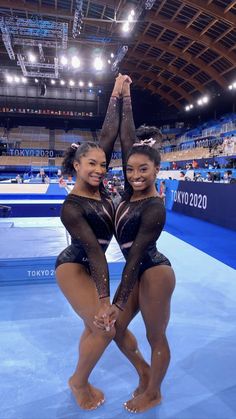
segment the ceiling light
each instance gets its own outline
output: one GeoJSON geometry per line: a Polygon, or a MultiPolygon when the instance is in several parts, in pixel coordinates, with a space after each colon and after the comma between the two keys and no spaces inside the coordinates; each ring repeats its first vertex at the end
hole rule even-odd
{"type": "Polygon", "coordinates": [[[129,22],[125,22],[122,27],[122,30],[125,32],[129,32],[130,30],[129,22]]]}
{"type": "Polygon", "coordinates": [[[104,64],[101,58],[100,57],[96,57],[94,61],[94,68],[99,71],[103,69],[104,65],[104,64]]]}
{"type": "Polygon", "coordinates": [[[11,75],[7,75],[6,78],[6,79],[8,83],[12,83],[13,81],[13,77],[11,75]]]}
{"type": "Polygon", "coordinates": [[[30,62],[34,63],[36,60],[36,56],[34,54],[30,53],[29,52],[28,58],[30,62]]]}
{"type": "Polygon", "coordinates": [[[68,59],[64,56],[63,57],[62,55],[60,60],[62,65],[66,65],[68,63],[68,59]]]}
{"type": "Polygon", "coordinates": [[[75,68],[79,68],[81,63],[80,62],[79,58],[77,56],[73,56],[71,60],[72,67],[75,68]]]}

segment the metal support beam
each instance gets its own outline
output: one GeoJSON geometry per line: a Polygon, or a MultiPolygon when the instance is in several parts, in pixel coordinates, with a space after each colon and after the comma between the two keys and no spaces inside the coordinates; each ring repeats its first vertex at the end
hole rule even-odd
{"type": "MultiPolygon", "coordinates": [[[[55,69],[55,59],[57,58],[54,58],[54,64],[44,63],[39,62],[35,63],[30,62],[28,61],[24,61],[25,67],[38,68],[51,69],[55,69]]],[[[58,64],[57,65],[58,69],[62,69],[63,67],[62,65],[58,64]]],[[[21,65],[20,64],[17,60],[17,65],[21,65]]],[[[18,53],[17,57],[19,55],[18,53]]]]}
{"type": "Polygon", "coordinates": [[[112,71],[116,71],[118,68],[119,63],[122,61],[128,51],[128,47],[127,45],[123,45],[123,46],[119,48],[114,58],[114,60],[111,69],[112,71]]]}
{"type": "MultiPolygon", "coordinates": [[[[165,85],[169,87],[174,91],[175,91],[183,98],[187,101],[190,102],[193,100],[192,96],[188,93],[181,87],[180,87],[172,81],[165,78],[156,74],[151,71],[144,71],[141,69],[135,67],[135,66],[128,63],[125,63],[125,68],[128,69],[129,73],[132,72],[138,73],[141,76],[139,80],[140,80],[144,77],[147,77],[151,79],[150,86],[153,81],[157,81],[161,83],[163,85],[165,85]]],[[[148,82],[147,87],[148,89],[149,84],[148,82]]]]}
{"type": "Polygon", "coordinates": [[[164,28],[175,32],[179,35],[180,34],[189,38],[206,46],[211,49],[215,52],[228,60],[232,64],[236,65],[236,54],[229,53],[224,47],[219,44],[212,43],[212,39],[205,35],[204,35],[199,38],[199,33],[195,30],[191,28],[186,29],[184,25],[178,22],[171,22],[166,18],[154,16],[156,15],[150,12],[149,17],[149,21],[154,24],[158,21],[159,26],[164,28]]]}
{"type": "MultiPolygon", "coordinates": [[[[178,58],[178,57],[184,60],[189,64],[192,64],[199,68],[202,72],[202,70],[218,83],[222,88],[227,88],[228,84],[226,80],[210,65],[213,63],[206,64],[201,58],[197,58],[192,54],[186,51],[171,45],[169,43],[160,41],[156,42],[155,38],[145,35],[144,35],[139,38],[139,42],[145,43],[153,47],[158,48],[163,51],[172,54],[178,58]]],[[[143,57],[143,61],[146,57],[151,58],[146,53],[143,57]]],[[[153,58],[153,60],[159,59],[159,57],[153,58]]],[[[185,49],[188,50],[189,46],[185,49]]],[[[204,52],[203,50],[200,55],[204,52]]],[[[136,50],[133,49],[132,52],[136,50]]],[[[181,69],[184,70],[184,68],[181,69]]],[[[129,55],[130,57],[130,52],[129,55]]]]}
{"type": "Polygon", "coordinates": [[[23,74],[25,76],[27,76],[27,71],[25,65],[23,56],[21,54],[17,54],[17,58],[23,74]]]}
{"type": "Polygon", "coordinates": [[[10,59],[13,60],[15,60],[15,55],[12,46],[11,42],[11,38],[9,30],[4,18],[1,18],[0,21],[0,28],[2,32],[2,39],[8,54],[10,59]]]}
{"type": "Polygon", "coordinates": [[[38,45],[39,49],[39,53],[40,59],[41,61],[45,61],[45,58],[42,45],[40,42],[38,45]]]}

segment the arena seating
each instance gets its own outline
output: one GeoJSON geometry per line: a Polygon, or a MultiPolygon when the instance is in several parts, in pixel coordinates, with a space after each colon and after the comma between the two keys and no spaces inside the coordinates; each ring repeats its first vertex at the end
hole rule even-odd
{"type": "MultiPolygon", "coordinates": [[[[210,121],[190,130],[177,134],[182,130],[166,129],[162,130],[165,132],[162,142],[162,150],[161,154],[163,163],[174,162],[182,162],[201,159],[208,159],[218,156],[232,156],[236,154],[236,142],[229,147],[229,142],[232,141],[236,117],[235,113],[223,117],[218,121],[210,121]],[[224,142],[212,148],[200,146],[194,146],[194,141],[199,140],[204,136],[216,134],[225,136],[224,142]],[[172,152],[167,149],[176,144],[176,148],[172,152]],[[227,136],[228,131],[230,133],[228,138],[227,136]]],[[[10,149],[32,149],[47,150],[51,149],[50,144],[50,130],[44,127],[20,126],[9,131],[7,140],[10,149]]],[[[100,130],[93,131],[89,129],[77,129],[67,132],[61,129],[57,129],[52,133],[55,140],[55,144],[53,148],[57,151],[65,151],[72,142],[94,141],[99,140],[100,130]]],[[[4,155],[0,157],[0,165],[19,166],[51,166],[49,165],[61,166],[62,161],[62,157],[58,157],[53,158],[54,162],[47,157],[20,156],[4,155]]],[[[119,167],[122,165],[121,160],[113,160],[110,167],[119,167]]],[[[6,135],[4,128],[0,127],[0,138],[6,135]]],[[[115,150],[120,150],[120,144],[117,140],[115,150]]]]}

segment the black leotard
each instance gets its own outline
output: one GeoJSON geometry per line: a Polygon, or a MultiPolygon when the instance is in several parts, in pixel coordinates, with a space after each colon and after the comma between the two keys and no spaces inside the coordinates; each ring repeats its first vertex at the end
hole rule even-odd
{"type": "Polygon", "coordinates": [[[116,210],[115,223],[116,237],[126,261],[122,276],[122,280],[113,301],[121,310],[125,305],[136,281],[138,280],[145,270],[158,265],[170,265],[169,260],[156,249],[156,242],[162,231],[165,221],[165,208],[162,199],[157,196],[155,197],[145,198],[138,201],[122,201],[116,210]]]}
{"type": "MultiPolygon", "coordinates": [[[[109,296],[109,275],[105,252],[109,244],[113,234],[114,210],[112,202],[105,196],[102,186],[100,189],[101,195],[101,201],[72,194],[68,195],[63,204],[61,214],[61,219],[64,225],[72,237],[72,244],[65,249],[58,257],[56,263],[56,268],[60,265],[66,263],[77,263],[85,266],[95,282],[100,299],[109,296]]],[[[112,97],[110,100],[106,116],[101,133],[101,143],[113,144],[118,134],[119,122],[120,103],[119,99],[112,97]]],[[[104,146],[104,150],[106,155],[108,165],[111,157],[111,149],[104,146]]]]}
{"type": "MultiPolygon", "coordinates": [[[[116,211],[115,221],[116,237],[126,261],[122,276],[122,279],[113,301],[119,308],[123,309],[134,286],[136,281],[140,278],[144,271],[152,267],[160,265],[166,265],[170,266],[169,260],[156,249],[156,242],[164,226],[166,213],[163,201],[157,196],[149,198],[145,198],[138,201],[129,201],[132,195],[132,191],[125,178],[125,186],[130,192],[124,194],[124,198],[118,207],[116,211]]],[[[136,140],[135,127],[133,119],[132,106],[130,97],[123,97],[122,117],[120,128],[120,136],[122,151],[123,167],[125,173],[128,153],[136,140]]]]}
{"type": "Polygon", "coordinates": [[[108,199],[103,197],[101,201],[72,194],[69,194],[63,204],[61,214],[61,220],[72,238],[71,245],[66,248],[58,257],[56,263],[56,268],[60,265],[66,263],[76,263],[84,265],[87,269],[95,282],[98,292],[100,298],[109,296],[109,275],[105,253],[113,234],[113,222],[114,208],[112,202],[108,199]]]}

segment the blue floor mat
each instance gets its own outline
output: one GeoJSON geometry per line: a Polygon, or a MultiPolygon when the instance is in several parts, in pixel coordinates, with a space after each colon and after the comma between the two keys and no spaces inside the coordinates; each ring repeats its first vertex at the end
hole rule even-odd
{"type": "MultiPolygon", "coordinates": [[[[128,419],[134,416],[124,410],[122,403],[131,397],[132,392],[137,384],[137,374],[113,342],[107,349],[91,375],[91,382],[102,389],[106,396],[106,403],[96,411],[84,412],[76,404],[66,383],[76,364],[79,337],[83,329],[83,324],[66,301],[56,283],[30,285],[2,286],[0,296],[0,333],[1,337],[0,356],[1,379],[0,384],[0,419],[128,419]]],[[[172,354],[171,363],[162,387],[163,403],[159,406],[137,416],[143,419],[236,419],[236,367],[235,358],[236,336],[236,286],[234,270],[181,240],[166,233],[160,240],[160,250],[166,253],[173,264],[177,279],[177,286],[173,296],[171,320],[168,330],[168,337],[172,354]]],[[[138,314],[129,327],[137,337],[140,348],[146,359],[150,360],[150,349],[146,339],[142,318],[138,314]]],[[[111,294],[113,295],[119,282],[111,279],[111,294]]]]}
{"type": "Polygon", "coordinates": [[[181,239],[211,256],[236,269],[236,231],[232,230],[194,218],[170,211],[167,211],[167,219],[166,221],[165,230],[176,237],[181,239]]]}

